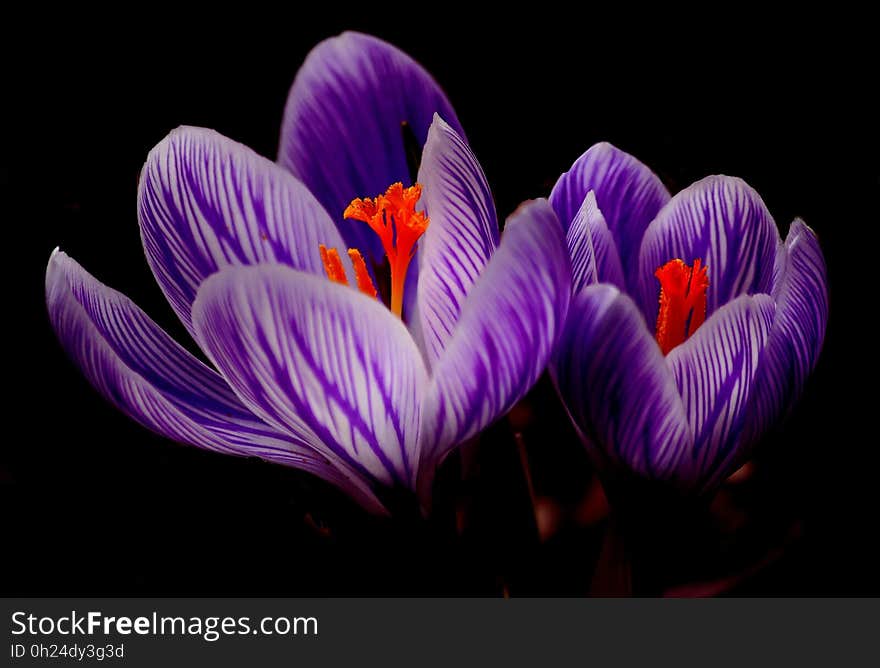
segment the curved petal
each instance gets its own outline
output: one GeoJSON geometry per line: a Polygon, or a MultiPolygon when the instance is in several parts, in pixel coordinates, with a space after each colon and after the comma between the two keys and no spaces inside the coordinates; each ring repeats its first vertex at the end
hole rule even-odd
{"type": "Polygon", "coordinates": [[[378,239],[363,225],[341,218],[346,207],[355,197],[374,197],[395,182],[410,183],[412,178],[407,160],[407,147],[403,137],[402,123],[408,123],[418,149],[424,145],[434,113],[439,113],[463,137],[456,114],[438,85],[418,63],[397,48],[374,37],[353,32],[347,32],[318,44],[309,54],[298,73],[289,94],[284,114],[278,161],[308,186],[340,227],[349,245],[370,253],[374,259],[381,260],[382,254],[378,239]]]}
{"type": "Polygon", "coordinates": [[[669,193],[658,177],[645,165],[629,154],[606,142],[594,145],[575,161],[570,170],[560,176],[550,195],[550,201],[560,220],[567,229],[579,211],[586,195],[592,189],[595,193],[597,204],[604,216],[617,248],[624,273],[630,285],[634,284],[640,245],[645,230],[660,210],[670,199],[669,193]]]}
{"type": "Polygon", "coordinates": [[[492,195],[482,169],[466,143],[447,123],[435,115],[423,153],[419,177],[423,190],[422,200],[430,220],[429,227],[420,241],[420,276],[418,284],[419,318],[428,364],[433,365],[442,352],[455,327],[463,304],[471,288],[485,267],[498,244],[498,224],[492,195]]]}
{"type": "Polygon", "coordinates": [[[673,197],[646,230],[640,253],[638,291],[639,303],[648,322],[656,320],[659,291],[659,284],[654,275],[655,271],[672,259],[680,259],[689,265],[699,258],[708,269],[707,316],[738,296],[770,292],[775,256],[779,237],[776,225],[758,193],[739,178],[723,176],[710,176],[690,186],[673,197]]]}
{"type": "Polygon", "coordinates": [[[285,436],[259,420],[238,400],[220,375],[207,367],[176,343],[129,299],[97,281],[64,253],[56,250],[49,262],[46,279],[46,296],[50,320],[64,348],[94,387],[109,401],[135,421],[172,440],[228,454],[254,456],[308,471],[342,488],[366,508],[374,512],[386,512],[365,483],[351,472],[343,472],[310,447],[304,434],[285,436]]]}
{"type": "Polygon", "coordinates": [[[594,192],[590,190],[587,194],[581,207],[568,230],[567,241],[570,255],[572,259],[572,293],[577,294],[587,285],[599,282],[614,284],[621,289],[625,289],[624,277],[616,246],[610,233],[603,215],[597,205],[594,192]]]}
{"type": "Polygon", "coordinates": [[[319,447],[326,457],[338,458],[380,482],[413,487],[417,465],[420,398],[428,378],[419,352],[402,322],[376,300],[347,287],[279,265],[228,268],[204,282],[193,308],[193,321],[200,344],[242,400],[254,412],[271,424],[296,434],[304,424],[322,440],[319,447]]]}
{"type": "Polygon", "coordinates": [[[302,270],[324,275],[318,246],[341,247],[342,241],[335,226],[321,206],[302,184],[281,168],[247,148],[211,130],[182,126],[173,131],[150,152],[142,172],[138,194],[138,215],[147,259],[163,291],[188,330],[192,333],[191,306],[201,282],[224,266],[277,262],[302,270]]]}
{"type": "Polygon", "coordinates": [[[807,378],[815,365],[822,347],[828,318],[828,297],[826,268],[822,251],[815,233],[800,220],[795,220],[781,249],[778,276],[773,293],[776,300],[776,312],[768,341],[763,353],[755,379],[753,397],[747,422],[747,430],[752,440],[756,440],[785,412],[800,395],[807,378]]]}
{"type": "Polygon", "coordinates": [[[450,449],[475,434],[503,414],[531,388],[544,369],[563,323],[570,296],[570,267],[562,230],[546,200],[537,200],[523,205],[508,220],[499,248],[476,283],[463,307],[458,324],[442,356],[437,360],[424,410],[423,427],[423,459],[429,467],[450,449]]]}
{"type": "Polygon", "coordinates": [[[617,288],[607,284],[595,284],[587,287],[573,299],[564,331],[552,369],[556,385],[574,423],[584,438],[585,443],[602,469],[625,474],[630,471],[647,478],[676,480],[685,485],[692,483],[685,463],[692,443],[692,433],[673,377],[634,302],[617,288]]]}
{"type": "Polygon", "coordinates": [[[735,459],[739,447],[743,445],[743,421],[752,390],[752,381],[769,334],[775,306],[770,295],[740,296],[722,307],[697,330],[687,341],[671,350],[666,359],[674,375],[686,409],[688,420],[695,437],[690,462],[702,482],[723,480],[730,472],[729,463],[735,459]]]}

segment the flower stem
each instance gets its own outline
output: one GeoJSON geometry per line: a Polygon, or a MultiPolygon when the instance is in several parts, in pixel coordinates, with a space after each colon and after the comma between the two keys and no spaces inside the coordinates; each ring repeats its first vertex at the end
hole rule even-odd
{"type": "Polygon", "coordinates": [[[610,518],[605,534],[590,585],[590,595],[601,597],[626,597],[633,595],[632,568],[632,563],[622,529],[615,519],[610,518]]]}

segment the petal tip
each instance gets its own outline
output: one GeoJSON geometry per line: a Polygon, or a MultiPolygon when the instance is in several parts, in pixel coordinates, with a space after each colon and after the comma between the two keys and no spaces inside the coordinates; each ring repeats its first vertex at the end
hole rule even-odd
{"type": "Polygon", "coordinates": [[[223,137],[220,133],[213,129],[199,126],[181,124],[169,131],[150,151],[147,158],[148,163],[158,155],[167,152],[170,147],[174,147],[187,140],[210,141],[218,137],[223,137]]]}
{"type": "Polygon", "coordinates": [[[66,253],[59,248],[61,247],[56,247],[51,253],[47,263],[46,274],[46,284],[47,298],[50,296],[50,292],[52,287],[63,274],[68,271],[70,266],[79,267],[79,265],[66,253]]]}
{"type": "Polygon", "coordinates": [[[324,42],[337,41],[353,41],[364,40],[384,43],[388,43],[375,36],[370,34],[355,30],[345,30],[335,36],[324,40],[324,42]]]}
{"type": "Polygon", "coordinates": [[[533,218],[536,216],[542,216],[549,220],[551,219],[556,222],[556,228],[560,235],[564,235],[565,231],[559,218],[547,198],[541,197],[522,201],[517,207],[506,219],[504,229],[506,230],[514,226],[525,224],[524,220],[533,218]]]}
{"type": "Polygon", "coordinates": [[[710,174],[696,181],[683,190],[696,190],[711,189],[717,187],[728,187],[734,190],[740,190],[745,191],[753,195],[763,203],[755,188],[753,187],[741,177],[724,174],[710,174]]]}
{"type": "Polygon", "coordinates": [[[517,221],[523,213],[531,209],[540,199],[529,199],[521,202],[516,208],[508,217],[506,221],[505,228],[506,226],[517,221]]]}
{"type": "Polygon", "coordinates": [[[623,153],[623,151],[609,141],[603,140],[593,144],[588,150],[601,153],[603,152],[616,153],[623,153]]]}
{"type": "Polygon", "coordinates": [[[429,146],[441,140],[443,135],[450,136],[453,140],[461,143],[467,145],[462,135],[436,111],[432,114],[432,121],[428,129],[428,133],[423,151],[429,146]]]}
{"type": "Polygon", "coordinates": [[[447,123],[437,111],[434,111],[432,118],[432,122],[430,127],[429,132],[435,131],[435,129],[447,131],[452,130],[451,126],[447,123]]]}
{"type": "Polygon", "coordinates": [[[818,241],[818,235],[814,229],[805,223],[805,221],[799,217],[796,217],[792,222],[790,226],[787,238],[794,240],[804,234],[805,234],[818,241]]]}

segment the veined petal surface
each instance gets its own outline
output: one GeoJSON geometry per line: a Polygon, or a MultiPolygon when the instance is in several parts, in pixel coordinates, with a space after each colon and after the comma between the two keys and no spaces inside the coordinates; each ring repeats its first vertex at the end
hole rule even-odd
{"type": "Polygon", "coordinates": [[[778,419],[783,416],[800,395],[808,377],[817,362],[823,343],[828,319],[829,305],[826,268],[823,254],[815,233],[800,220],[794,220],[778,258],[778,275],[773,291],[776,302],[776,310],[769,338],[764,350],[756,377],[747,430],[754,441],[778,419]]]}
{"type": "Polygon", "coordinates": [[[142,172],[138,195],[138,216],[147,259],[162,290],[188,330],[192,332],[191,307],[199,287],[206,278],[226,266],[278,262],[304,271],[324,275],[318,245],[342,248],[342,240],[335,226],[320,204],[304,185],[276,164],[212,130],[182,126],[173,131],[150,152],[142,172]]]}
{"type": "Polygon", "coordinates": [[[472,436],[509,410],[535,383],[544,369],[563,325],[570,298],[570,263],[562,229],[546,200],[535,200],[521,206],[508,220],[498,249],[475,284],[463,307],[456,329],[433,369],[431,388],[427,396],[423,429],[424,456],[435,462],[451,448],[472,436]]]}
{"type": "Polygon", "coordinates": [[[775,311],[775,304],[769,295],[743,296],[725,305],[703,324],[688,340],[671,350],[666,360],[676,380],[694,437],[694,441],[685,469],[694,471],[704,484],[710,480],[718,480],[731,473],[729,463],[735,460],[739,447],[746,445],[743,441],[743,423],[753,388],[753,379],[768,338],[775,311]]]}
{"type": "Polygon", "coordinates": [[[594,192],[590,191],[585,198],[581,207],[567,232],[567,242],[572,261],[572,293],[576,295],[586,286],[598,282],[614,284],[621,289],[625,289],[625,282],[616,246],[610,233],[603,215],[597,205],[594,192]]]}
{"type": "Polygon", "coordinates": [[[281,433],[258,419],[238,399],[221,376],[194,357],[173,340],[127,297],[97,281],[63,252],[56,251],[50,259],[46,279],[46,295],[50,320],[65,350],[98,392],[124,413],[147,428],[175,441],[228,454],[257,457],[308,471],[340,487],[371,512],[385,513],[384,509],[364,481],[353,473],[330,462],[310,446],[311,434],[281,433]]]}
{"type": "Polygon", "coordinates": [[[488,263],[498,244],[499,233],[494,201],[483,171],[467,144],[454,129],[437,116],[430,130],[418,176],[423,188],[422,201],[431,223],[419,243],[419,254],[418,311],[427,359],[432,366],[441,354],[457,324],[462,307],[472,287],[488,263]]]}
{"type": "Polygon", "coordinates": [[[383,304],[352,289],[278,264],[228,268],[204,282],[194,306],[194,327],[200,344],[246,405],[274,427],[295,433],[306,427],[321,440],[316,446],[329,458],[337,458],[383,484],[414,488],[418,459],[418,436],[422,393],[427,384],[427,374],[420,353],[405,326],[383,304]]]}
{"type": "Polygon", "coordinates": [[[681,465],[688,455],[693,436],[673,375],[633,301],[616,287],[608,284],[594,284],[586,287],[573,299],[553,369],[554,380],[572,419],[600,468],[613,472],[632,471],[645,477],[691,483],[681,465]]]}

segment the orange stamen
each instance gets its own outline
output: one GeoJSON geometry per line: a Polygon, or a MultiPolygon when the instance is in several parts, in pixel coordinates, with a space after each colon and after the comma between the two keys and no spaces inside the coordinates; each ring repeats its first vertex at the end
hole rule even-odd
{"type": "Polygon", "coordinates": [[[661,285],[656,330],[656,339],[664,355],[668,354],[673,348],[682,343],[702,325],[705,319],[707,304],[706,294],[709,284],[706,266],[701,266],[701,259],[696,259],[692,268],[680,259],[673,259],[656,270],[655,274],[661,285]]]}
{"type": "MultiPolygon", "coordinates": [[[[348,286],[349,284],[338,250],[335,248],[327,249],[322,243],[319,247],[320,256],[329,280],[336,283],[348,286]]],[[[348,249],[348,254],[352,261],[358,290],[372,298],[376,298],[377,293],[366,267],[363,257],[357,249],[348,249]]]]}
{"type": "Polygon", "coordinates": [[[357,286],[361,292],[376,299],[377,291],[367,270],[365,262],[360,252],[356,249],[349,249],[348,254],[351,259],[354,268],[357,286]]]}
{"type": "Polygon", "coordinates": [[[322,243],[319,247],[321,259],[328,277],[333,282],[348,286],[348,281],[337,248],[327,249],[322,243]]]}
{"type": "Polygon", "coordinates": [[[417,184],[406,188],[399,182],[390,186],[384,195],[379,195],[375,198],[358,198],[352,201],[343,214],[345,219],[354,219],[367,223],[379,237],[389,261],[391,280],[391,309],[398,317],[402,315],[403,296],[407,271],[416,249],[416,243],[428,227],[429,219],[423,212],[416,211],[415,207],[421,195],[421,186],[417,184]]]}

